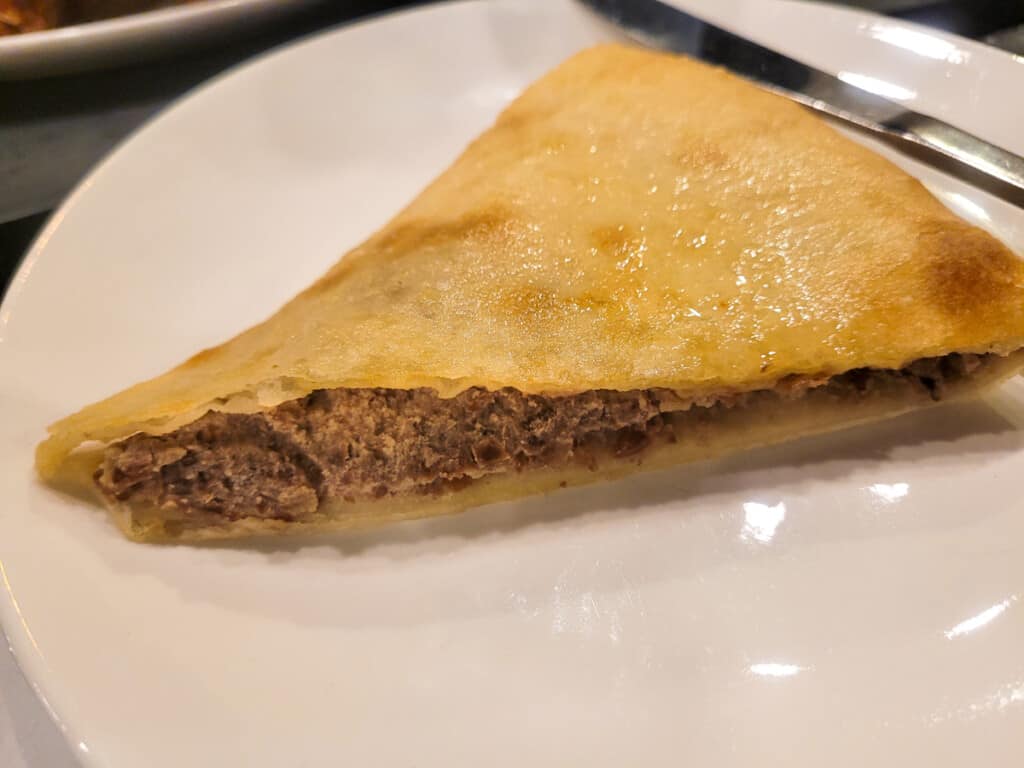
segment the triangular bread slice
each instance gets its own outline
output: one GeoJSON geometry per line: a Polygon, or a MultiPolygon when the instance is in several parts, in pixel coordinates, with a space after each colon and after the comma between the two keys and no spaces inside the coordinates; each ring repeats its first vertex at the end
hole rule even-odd
{"type": "Polygon", "coordinates": [[[454,164],[394,219],[268,320],[169,371],[55,423],[36,454],[40,474],[54,483],[91,478],[129,536],[139,539],[198,539],[354,525],[435,514],[698,459],[875,419],[975,392],[1024,366],[1024,265],[1006,246],[943,208],[918,181],[790,102],[724,72],[681,57],[608,44],[578,54],[528,88],[454,164]]]}

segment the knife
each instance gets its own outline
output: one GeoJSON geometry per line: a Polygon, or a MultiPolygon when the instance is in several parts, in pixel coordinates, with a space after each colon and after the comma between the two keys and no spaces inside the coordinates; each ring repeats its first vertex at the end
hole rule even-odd
{"type": "Polygon", "coordinates": [[[584,5],[621,28],[634,40],[647,46],[686,54],[712,64],[718,65],[815,110],[885,137],[896,147],[977,185],[1017,206],[1024,207],[1024,159],[945,122],[910,110],[878,94],[718,27],[660,0],[580,0],[584,5]]]}

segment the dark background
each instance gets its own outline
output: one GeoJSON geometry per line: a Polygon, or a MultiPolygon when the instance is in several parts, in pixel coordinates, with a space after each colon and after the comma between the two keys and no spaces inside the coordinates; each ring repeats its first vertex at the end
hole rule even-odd
{"type": "MultiPolygon", "coordinates": [[[[39,80],[0,83],[0,296],[29,244],[50,213],[88,169],[146,119],[201,82],[231,66],[289,40],[362,17],[418,3],[413,0],[348,0],[309,10],[266,33],[184,56],[110,71],[39,80]]],[[[1024,55],[1024,0],[847,0],[844,4],[866,8],[961,34],[1024,55]]]]}

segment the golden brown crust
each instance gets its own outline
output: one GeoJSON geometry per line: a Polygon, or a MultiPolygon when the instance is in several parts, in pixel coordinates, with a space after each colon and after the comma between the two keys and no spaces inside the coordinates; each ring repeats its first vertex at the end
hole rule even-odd
{"type": "Polygon", "coordinates": [[[346,255],[326,275],[265,322],[177,367],[56,423],[37,453],[37,466],[46,479],[60,475],[68,454],[85,441],[111,442],[138,431],[162,433],[194,420],[208,409],[251,411],[303,396],[314,389],[346,387],[433,388],[446,397],[472,386],[555,393],[664,387],[693,395],[769,388],[788,375],[830,376],[859,367],[899,368],[912,360],[955,352],[1006,353],[1024,346],[1024,265],[997,240],[959,220],[907,174],[794,105],[719,70],[682,58],[610,44],[580,53],[527,89],[464,154],[386,227],[346,255]]]}

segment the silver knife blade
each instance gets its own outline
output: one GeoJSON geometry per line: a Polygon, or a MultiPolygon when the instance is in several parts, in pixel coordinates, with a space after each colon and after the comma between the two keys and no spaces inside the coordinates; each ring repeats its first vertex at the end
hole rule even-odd
{"type": "Polygon", "coordinates": [[[621,28],[633,39],[647,46],[689,55],[709,63],[716,64],[813,109],[893,140],[899,148],[915,150],[911,154],[978,185],[1016,205],[1024,208],[1024,159],[941,120],[909,110],[896,102],[707,22],[660,0],[579,0],[584,5],[621,28]]]}

